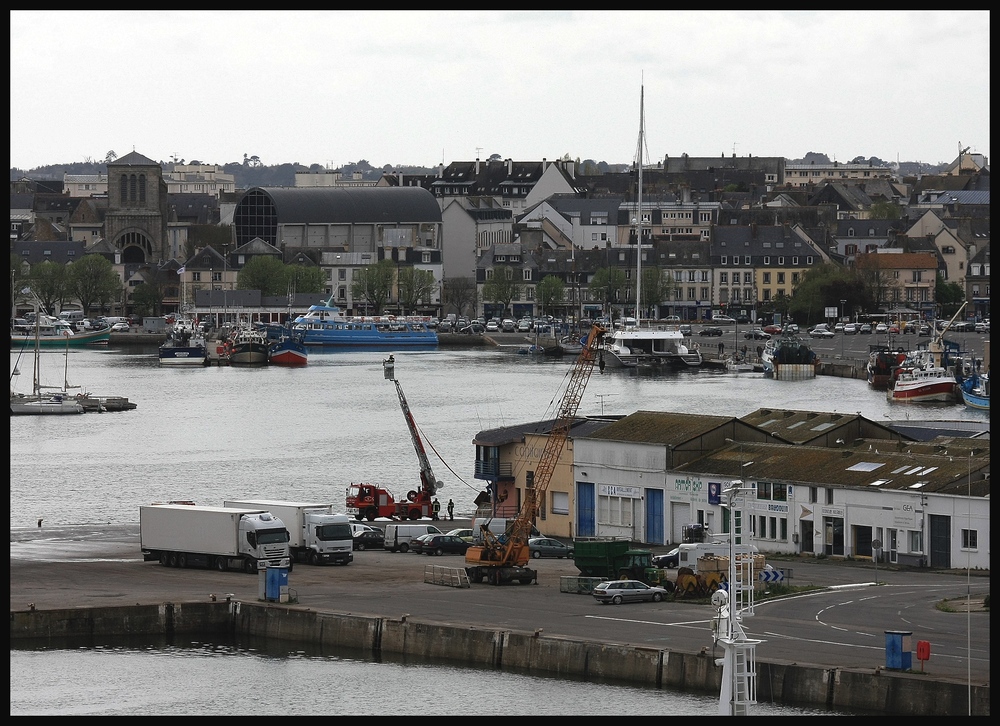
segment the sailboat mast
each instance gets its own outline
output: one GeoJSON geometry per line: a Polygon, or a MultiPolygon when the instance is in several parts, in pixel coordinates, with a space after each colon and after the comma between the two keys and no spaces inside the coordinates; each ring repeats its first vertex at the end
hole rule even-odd
{"type": "Polygon", "coordinates": [[[637,235],[636,242],[636,296],[635,317],[637,326],[641,317],[641,258],[642,236],[642,213],[643,163],[644,128],[644,87],[641,87],[640,100],[640,122],[636,158],[638,166],[636,218],[635,217],[637,235]]]}

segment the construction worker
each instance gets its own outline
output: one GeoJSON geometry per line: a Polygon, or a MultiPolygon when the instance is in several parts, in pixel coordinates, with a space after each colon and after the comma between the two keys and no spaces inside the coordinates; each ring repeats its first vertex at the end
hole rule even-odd
{"type": "Polygon", "coordinates": [[[435,521],[439,519],[440,506],[441,506],[439,501],[436,497],[433,501],[432,511],[433,513],[432,517],[435,521]]]}

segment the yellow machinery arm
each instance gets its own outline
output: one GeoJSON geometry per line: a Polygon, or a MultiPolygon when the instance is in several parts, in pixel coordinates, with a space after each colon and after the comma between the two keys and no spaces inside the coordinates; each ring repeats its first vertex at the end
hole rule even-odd
{"type": "Polygon", "coordinates": [[[498,537],[484,527],[482,546],[470,548],[467,553],[466,564],[484,567],[501,567],[524,566],[529,560],[528,540],[533,521],[536,517],[539,504],[543,500],[557,463],[562,453],[596,360],[599,354],[600,342],[606,330],[595,324],[591,328],[586,342],[572,370],[570,379],[561,401],[558,416],[547,440],[534,474],[533,486],[526,486],[520,511],[503,536],[498,537]]]}

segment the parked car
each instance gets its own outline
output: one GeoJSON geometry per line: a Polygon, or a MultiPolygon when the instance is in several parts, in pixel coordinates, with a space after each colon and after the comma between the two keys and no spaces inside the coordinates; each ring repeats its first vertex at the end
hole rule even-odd
{"type": "Polygon", "coordinates": [[[529,551],[532,558],[550,557],[563,558],[568,558],[573,556],[573,548],[558,540],[550,538],[540,537],[535,537],[528,540],[529,551]]]}
{"type": "Polygon", "coordinates": [[[472,542],[472,538],[473,530],[470,528],[457,528],[444,533],[450,536],[456,536],[470,543],[472,542]]]}
{"type": "Polygon", "coordinates": [[[854,323],[846,323],[843,327],[843,333],[846,335],[853,335],[858,333],[858,325],[854,323]]]}
{"type": "Polygon", "coordinates": [[[439,556],[445,554],[455,554],[464,555],[471,544],[460,537],[454,535],[440,534],[433,534],[420,538],[419,550],[413,550],[423,554],[439,556]]]}
{"type": "Polygon", "coordinates": [[[496,320],[492,319],[485,324],[485,332],[499,332],[500,328],[496,320]]]}
{"type": "Polygon", "coordinates": [[[130,330],[130,326],[128,322],[121,321],[114,323],[111,327],[111,332],[126,332],[130,330]]]}
{"type": "Polygon", "coordinates": [[[718,327],[703,327],[699,332],[699,336],[723,336],[723,330],[718,327]]]}
{"type": "Polygon", "coordinates": [[[888,334],[894,335],[902,333],[900,327],[894,324],[888,326],[888,334]]]}
{"type": "Polygon", "coordinates": [[[712,322],[717,325],[735,325],[737,321],[733,318],[728,316],[722,315],[717,315],[712,318],[712,322]]]}
{"type": "Polygon", "coordinates": [[[845,323],[841,322],[839,322],[835,324],[834,329],[836,332],[840,332],[844,331],[845,325],[845,323]]]}
{"type": "Polygon", "coordinates": [[[457,332],[468,335],[483,335],[486,331],[486,327],[477,323],[471,323],[457,332]]]}
{"type": "Polygon", "coordinates": [[[875,327],[874,332],[877,334],[887,334],[889,331],[889,327],[884,323],[878,323],[875,327]]]}
{"type": "Polygon", "coordinates": [[[835,333],[832,331],[824,327],[821,328],[818,326],[809,331],[809,335],[814,338],[831,338],[835,337],[835,333]]]}
{"type": "Polygon", "coordinates": [[[930,324],[920,324],[918,331],[919,335],[927,336],[931,334],[932,330],[930,324]]]}
{"type": "Polygon", "coordinates": [[[381,531],[375,530],[363,530],[354,535],[353,540],[353,549],[362,551],[369,549],[383,549],[384,535],[381,531]]]}
{"type": "Polygon", "coordinates": [[[619,580],[599,583],[592,592],[594,599],[603,604],[621,604],[625,602],[641,602],[646,601],[661,602],[668,594],[666,589],[656,586],[651,586],[639,580],[619,580]]]}
{"type": "Polygon", "coordinates": [[[763,332],[767,333],[770,335],[777,335],[781,334],[783,329],[781,325],[771,324],[763,327],[763,332]]]}
{"type": "Polygon", "coordinates": [[[680,316],[672,315],[662,319],[662,322],[669,323],[678,323],[681,321],[680,316]]]}
{"type": "Polygon", "coordinates": [[[662,568],[676,568],[679,564],[679,548],[675,548],[664,554],[652,556],[652,564],[657,567],[662,568]]]}
{"type": "Polygon", "coordinates": [[[736,316],[736,323],[741,324],[750,324],[752,322],[748,316],[744,315],[736,316]]]}
{"type": "Polygon", "coordinates": [[[990,327],[989,322],[984,321],[982,322],[977,322],[974,327],[975,332],[982,333],[986,333],[990,332],[990,327]]]}
{"type": "Polygon", "coordinates": [[[500,328],[501,332],[506,332],[508,333],[516,331],[516,324],[514,320],[508,318],[502,320],[500,324],[500,328]]]}
{"type": "Polygon", "coordinates": [[[874,331],[871,325],[867,323],[863,323],[858,329],[858,334],[870,334],[874,331]]]}
{"type": "MultiPolygon", "coordinates": [[[[412,538],[409,544],[409,552],[419,554],[423,553],[423,547],[426,541],[438,534],[439,533],[428,533],[412,538]]],[[[384,537],[383,539],[383,546],[384,544],[384,537]]]]}
{"type": "Polygon", "coordinates": [[[763,340],[767,340],[772,337],[770,334],[759,328],[755,328],[743,334],[745,339],[763,340]]]}
{"type": "Polygon", "coordinates": [[[679,332],[686,336],[691,336],[693,333],[692,326],[689,324],[682,324],[678,326],[679,332]]]}
{"type": "Polygon", "coordinates": [[[794,323],[790,323],[783,328],[784,332],[791,334],[795,334],[801,331],[798,325],[794,323]]]}
{"type": "Polygon", "coordinates": [[[439,322],[437,329],[437,333],[449,333],[455,330],[453,322],[446,320],[439,322]]]}
{"type": "Polygon", "coordinates": [[[517,322],[517,332],[523,333],[527,333],[531,331],[532,326],[531,321],[526,319],[523,319],[517,322]]]}

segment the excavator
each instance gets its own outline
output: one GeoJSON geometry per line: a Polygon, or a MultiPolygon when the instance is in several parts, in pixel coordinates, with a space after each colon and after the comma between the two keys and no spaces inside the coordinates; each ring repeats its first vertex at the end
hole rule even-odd
{"type": "Polygon", "coordinates": [[[433,497],[444,484],[435,477],[412,415],[400,383],[394,376],[394,358],[391,354],[383,363],[384,377],[394,383],[404,417],[418,458],[421,484],[419,490],[412,490],[408,492],[405,500],[399,500],[388,490],[376,484],[352,484],[348,487],[346,501],[347,511],[359,521],[365,518],[372,522],[378,517],[386,517],[398,520],[415,520],[433,515],[433,497]]]}
{"type": "Polygon", "coordinates": [[[494,585],[516,582],[523,584],[537,583],[537,571],[526,566],[530,559],[528,540],[540,503],[544,498],[556,465],[562,453],[595,363],[600,355],[600,345],[606,329],[596,324],[591,327],[586,341],[572,369],[569,381],[560,403],[558,416],[551,430],[532,477],[525,483],[524,500],[518,514],[501,534],[494,533],[486,524],[482,526],[482,544],[470,547],[466,554],[466,572],[471,582],[478,583],[485,581],[494,585]]]}

